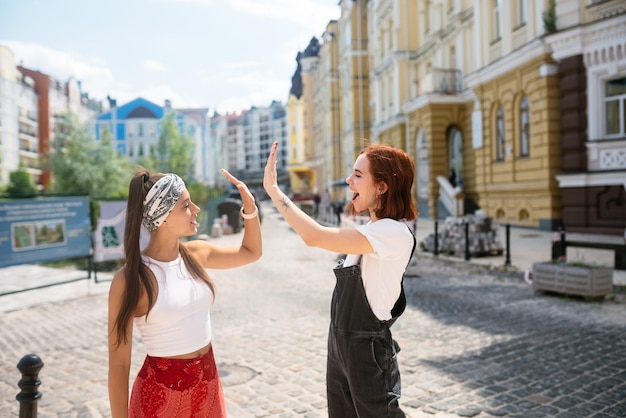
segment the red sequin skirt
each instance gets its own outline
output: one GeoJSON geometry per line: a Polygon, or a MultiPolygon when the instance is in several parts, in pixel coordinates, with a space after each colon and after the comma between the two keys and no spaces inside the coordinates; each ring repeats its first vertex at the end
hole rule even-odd
{"type": "Polygon", "coordinates": [[[212,348],[207,353],[200,357],[189,359],[172,359],[147,356],[134,382],[131,394],[128,416],[138,418],[184,418],[188,417],[199,418],[226,418],[226,412],[225,403],[221,383],[217,371],[212,348]]]}

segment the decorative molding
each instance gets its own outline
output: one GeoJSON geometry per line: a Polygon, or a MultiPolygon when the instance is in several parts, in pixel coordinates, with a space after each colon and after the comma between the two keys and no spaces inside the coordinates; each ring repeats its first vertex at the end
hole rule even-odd
{"type": "Polygon", "coordinates": [[[549,64],[545,63],[540,66],[539,71],[539,76],[543,78],[544,77],[553,76],[558,74],[559,68],[557,64],[549,64]]]}
{"type": "Polygon", "coordinates": [[[596,22],[592,24],[584,26],[577,26],[571,29],[560,32],[550,35],[545,38],[546,42],[551,48],[553,59],[560,60],[572,56],[591,53],[614,45],[618,42],[623,41],[626,36],[626,15],[620,15],[618,17],[596,22]]]}
{"type": "Polygon", "coordinates": [[[626,171],[615,171],[611,172],[589,173],[562,174],[555,176],[559,184],[559,188],[589,187],[596,186],[619,185],[623,185],[626,189],[626,171]]]}

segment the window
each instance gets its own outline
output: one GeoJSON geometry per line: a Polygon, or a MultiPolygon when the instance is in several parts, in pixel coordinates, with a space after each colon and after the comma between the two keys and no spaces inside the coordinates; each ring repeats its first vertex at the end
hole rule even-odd
{"type": "Polygon", "coordinates": [[[527,1],[525,0],[518,0],[518,22],[517,22],[519,26],[523,25],[527,23],[527,1]]]}
{"type": "Polygon", "coordinates": [[[621,137],[626,135],[626,77],[624,77],[619,79],[608,81],[605,86],[605,100],[606,122],[606,135],[609,137],[621,137]]]}
{"type": "Polygon", "coordinates": [[[455,46],[451,46],[450,49],[450,67],[451,69],[455,69],[457,68],[456,57],[456,50],[455,46]]]}
{"type": "Polygon", "coordinates": [[[518,218],[519,221],[527,221],[530,219],[530,215],[528,211],[529,210],[523,209],[519,211],[518,218]]]}
{"type": "Polygon", "coordinates": [[[496,41],[501,38],[501,0],[493,0],[493,29],[494,33],[493,40],[496,41]]]}
{"type": "Polygon", "coordinates": [[[502,106],[500,106],[497,113],[496,126],[496,161],[504,161],[504,111],[502,106]]]}
{"type": "Polygon", "coordinates": [[[525,157],[529,156],[530,125],[529,116],[529,106],[528,97],[524,96],[520,103],[520,156],[525,157]]]}

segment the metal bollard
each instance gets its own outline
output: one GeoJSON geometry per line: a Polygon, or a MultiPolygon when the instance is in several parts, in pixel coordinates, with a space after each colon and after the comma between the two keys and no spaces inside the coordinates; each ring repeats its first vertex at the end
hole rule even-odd
{"type": "Polygon", "coordinates": [[[433,252],[434,256],[438,256],[438,222],[436,219],[434,222],[434,250],[433,252]]]}
{"type": "Polygon", "coordinates": [[[506,251],[505,266],[511,266],[510,242],[510,224],[506,224],[505,227],[506,248],[506,251]]]}
{"type": "Polygon", "coordinates": [[[465,260],[468,261],[471,259],[471,255],[469,245],[469,222],[465,222],[464,228],[465,230],[465,260]]]}
{"type": "Polygon", "coordinates": [[[40,371],[44,364],[40,358],[34,354],[25,355],[18,363],[17,367],[23,375],[18,384],[21,391],[15,398],[20,402],[19,418],[37,418],[37,403],[43,394],[37,390],[41,383],[38,377],[40,371]]]}
{"type": "Polygon", "coordinates": [[[566,257],[566,236],[565,231],[563,228],[559,228],[560,234],[560,242],[561,246],[560,249],[561,253],[559,258],[564,260],[566,257]]]}

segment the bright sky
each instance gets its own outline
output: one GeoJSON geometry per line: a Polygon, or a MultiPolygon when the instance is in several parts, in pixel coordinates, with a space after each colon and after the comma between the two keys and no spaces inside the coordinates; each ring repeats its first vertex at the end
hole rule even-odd
{"type": "Polygon", "coordinates": [[[91,97],[105,102],[108,94],[121,105],[140,96],[161,105],[169,98],[174,108],[207,107],[212,111],[224,112],[245,110],[252,106],[268,106],[273,99],[286,103],[298,52],[304,50],[313,36],[320,38],[330,20],[340,18],[339,0],[49,0],[0,0],[0,43],[9,47],[15,55],[16,63],[49,74],[62,81],[74,76],[82,82],[82,90],[91,97]]]}

